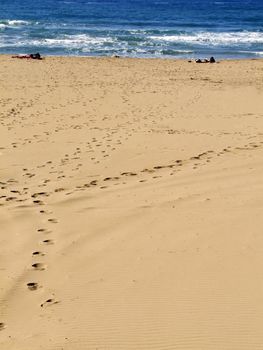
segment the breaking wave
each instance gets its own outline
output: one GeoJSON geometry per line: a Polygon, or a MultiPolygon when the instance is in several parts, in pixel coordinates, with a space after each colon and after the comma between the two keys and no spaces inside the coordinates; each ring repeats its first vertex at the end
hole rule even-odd
{"type": "Polygon", "coordinates": [[[223,45],[228,45],[251,44],[263,44],[263,32],[222,32],[218,33],[214,32],[198,32],[196,33],[192,33],[190,34],[184,33],[176,35],[159,35],[153,36],[155,35],[149,37],[150,39],[158,42],[181,43],[191,44],[198,45],[212,45],[216,46],[223,45]]]}
{"type": "Polygon", "coordinates": [[[167,57],[194,58],[214,56],[218,58],[229,58],[262,57],[263,37],[262,19],[263,11],[263,0],[208,0],[204,1],[196,0],[187,1],[183,0],[146,0],[142,1],[106,0],[25,0],[0,0],[0,53],[27,53],[39,51],[42,55],[82,55],[107,56],[113,54],[140,57],[167,57]]]}
{"type": "Polygon", "coordinates": [[[30,25],[30,23],[29,21],[21,20],[0,20],[0,29],[10,28],[14,27],[12,28],[28,25],[30,25]]]}

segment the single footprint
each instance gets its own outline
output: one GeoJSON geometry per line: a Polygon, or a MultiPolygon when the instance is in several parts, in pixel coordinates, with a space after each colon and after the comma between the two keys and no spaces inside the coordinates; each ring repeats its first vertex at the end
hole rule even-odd
{"type": "Polygon", "coordinates": [[[27,286],[30,291],[34,291],[38,289],[38,283],[34,282],[31,282],[27,283],[27,286]]]}
{"type": "Polygon", "coordinates": [[[52,214],[51,210],[50,212],[44,210],[40,210],[40,213],[43,214],[52,214]]]}
{"type": "Polygon", "coordinates": [[[57,188],[53,191],[57,193],[57,192],[61,192],[66,190],[63,188],[57,188]]]}
{"type": "Polygon", "coordinates": [[[8,197],[4,200],[9,201],[11,201],[16,199],[16,197],[8,197]]]}
{"type": "Polygon", "coordinates": [[[51,218],[47,220],[50,222],[53,223],[58,223],[58,220],[54,218],[51,218]]]}
{"type": "Polygon", "coordinates": [[[43,253],[39,251],[35,251],[31,254],[34,256],[44,256],[44,253],[43,253]]]}
{"type": "Polygon", "coordinates": [[[38,192],[40,193],[35,193],[32,195],[30,196],[33,198],[37,198],[39,196],[47,196],[49,195],[45,192],[38,192]]]}
{"type": "Polygon", "coordinates": [[[32,264],[33,269],[43,271],[41,270],[45,270],[45,265],[42,263],[36,263],[32,264]]]}
{"type": "Polygon", "coordinates": [[[51,299],[47,299],[43,304],[42,302],[41,307],[52,305],[56,304],[59,302],[54,300],[55,299],[49,298],[51,299]]]}
{"type": "Polygon", "coordinates": [[[107,181],[113,179],[110,177],[106,177],[106,179],[105,177],[103,181],[107,181]]]}
{"type": "Polygon", "coordinates": [[[45,233],[48,234],[46,233],[51,233],[52,231],[47,229],[41,228],[42,229],[38,229],[37,232],[45,233]]]}
{"type": "Polygon", "coordinates": [[[43,240],[43,243],[49,245],[54,244],[54,241],[49,239],[45,239],[47,240],[43,240]]]}
{"type": "Polygon", "coordinates": [[[4,323],[2,322],[0,322],[0,332],[2,330],[6,327],[4,323]]]}
{"type": "Polygon", "coordinates": [[[44,205],[44,202],[40,200],[34,200],[33,203],[39,205],[44,205]]]}
{"type": "Polygon", "coordinates": [[[96,180],[92,180],[90,183],[90,185],[96,186],[98,181],[96,180]]]}
{"type": "Polygon", "coordinates": [[[157,170],[161,169],[165,166],[154,166],[153,168],[157,170]]]}

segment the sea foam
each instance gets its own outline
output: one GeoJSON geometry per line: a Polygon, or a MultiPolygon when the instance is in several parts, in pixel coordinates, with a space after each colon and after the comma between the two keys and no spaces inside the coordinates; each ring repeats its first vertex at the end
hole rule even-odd
{"type": "Polygon", "coordinates": [[[215,32],[198,32],[196,33],[192,33],[188,34],[184,33],[176,35],[165,35],[149,36],[150,39],[158,42],[165,41],[175,43],[183,43],[205,45],[217,45],[250,44],[263,44],[263,32],[219,32],[221,33],[215,32]]]}

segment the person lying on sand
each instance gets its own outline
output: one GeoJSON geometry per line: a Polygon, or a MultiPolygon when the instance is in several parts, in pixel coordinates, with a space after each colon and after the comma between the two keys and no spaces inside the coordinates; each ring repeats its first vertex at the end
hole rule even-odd
{"type": "Polygon", "coordinates": [[[39,53],[34,53],[36,54],[28,54],[22,55],[24,54],[12,56],[12,58],[28,59],[34,59],[41,60],[43,59],[39,53]]]}
{"type": "Polygon", "coordinates": [[[195,62],[198,63],[215,63],[216,62],[214,58],[215,57],[210,57],[209,61],[208,59],[196,59],[195,62]]]}

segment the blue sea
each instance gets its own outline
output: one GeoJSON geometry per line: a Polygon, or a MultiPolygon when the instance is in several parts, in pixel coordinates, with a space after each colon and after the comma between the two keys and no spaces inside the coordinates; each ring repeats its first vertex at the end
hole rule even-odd
{"type": "Polygon", "coordinates": [[[0,0],[0,53],[30,53],[39,52],[44,55],[110,56],[115,55],[134,57],[193,58],[214,56],[218,58],[256,58],[263,57],[263,0],[0,0]]]}

